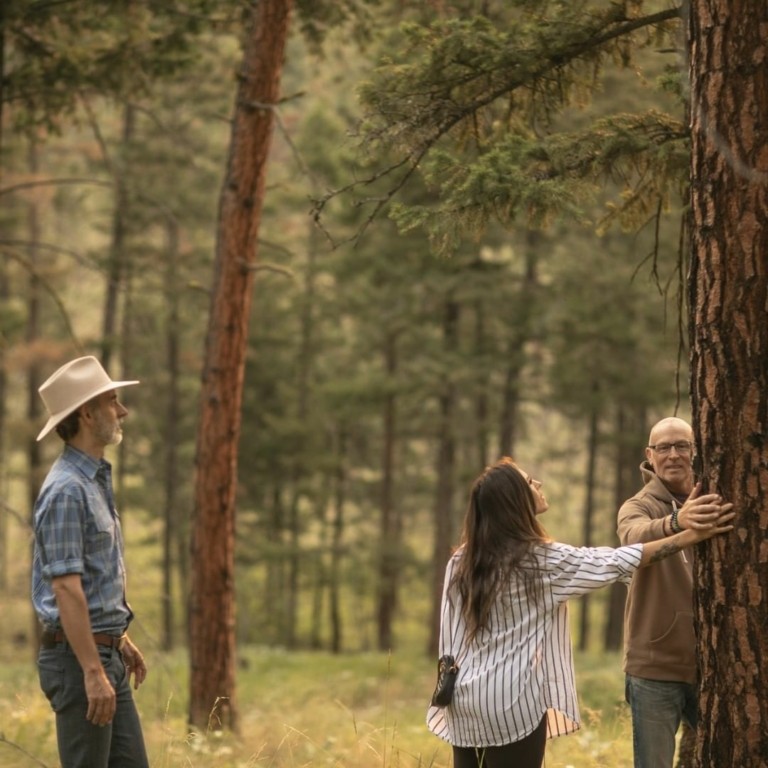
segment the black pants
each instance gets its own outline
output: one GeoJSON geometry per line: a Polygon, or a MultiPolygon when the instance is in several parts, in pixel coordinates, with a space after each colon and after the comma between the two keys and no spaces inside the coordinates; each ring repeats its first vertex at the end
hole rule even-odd
{"type": "Polygon", "coordinates": [[[544,756],[547,730],[545,715],[537,728],[530,735],[519,741],[504,746],[479,748],[471,747],[453,747],[454,768],[541,768],[544,756]]]}

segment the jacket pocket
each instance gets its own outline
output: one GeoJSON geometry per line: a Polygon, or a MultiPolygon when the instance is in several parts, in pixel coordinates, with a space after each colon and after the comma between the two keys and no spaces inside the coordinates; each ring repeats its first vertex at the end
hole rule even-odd
{"type": "Polygon", "coordinates": [[[653,663],[664,664],[677,664],[684,665],[689,663],[695,651],[696,645],[693,623],[693,614],[689,612],[677,612],[668,630],[660,636],[649,641],[650,656],[653,663]]]}

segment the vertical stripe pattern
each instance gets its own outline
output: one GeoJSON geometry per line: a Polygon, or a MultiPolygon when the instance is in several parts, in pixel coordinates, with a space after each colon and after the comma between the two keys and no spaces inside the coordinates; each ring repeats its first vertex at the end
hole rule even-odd
{"type": "MultiPolygon", "coordinates": [[[[453,654],[457,659],[460,667],[451,704],[444,708],[429,707],[426,724],[433,733],[455,746],[473,747],[500,746],[518,741],[533,732],[547,712],[549,738],[578,730],[580,719],[575,684],[567,600],[616,581],[628,582],[639,565],[643,546],[580,548],[554,542],[538,546],[533,553],[543,583],[538,596],[529,596],[522,582],[514,577],[501,589],[489,618],[489,623],[467,647],[465,640],[466,629],[457,592],[448,588],[462,551],[458,550],[447,565],[442,603],[439,654],[453,654]]],[[[532,558],[526,565],[536,566],[532,558]]]]}

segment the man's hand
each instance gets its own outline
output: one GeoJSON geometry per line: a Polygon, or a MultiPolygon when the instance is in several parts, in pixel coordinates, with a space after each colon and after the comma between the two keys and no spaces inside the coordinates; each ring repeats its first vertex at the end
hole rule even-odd
{"type": "Polygon", "coordinates": [[[105,672],[103,666],[99,665],[98,669],[89,670],[84,673],[85,690],[88,701],[88,706],[86,718],[95,725],[103,726],[109,724],[113,719],[116,709],[116,693],[105,672]]]}
{"type": "Polygon", "coordinates": [[[60,614],[61,623],[66,637],[83,671],[85,690],[88,702],[86,717],[92,723],[102,726],[111,722],[116,710],[116,693],[103,667],[98,649],[93,638],[87,603],[80,574],[72,573],[52,579],[52,586],[60,614]]]}
{"type": "Polygon", "coordinates": [[[128,673],[129,685],[132,674],[134,677],[134,688],[137,689],[146,678],[147,672],[146,664],[143,655],[126,634],[124,644],[121,651],[126,668],[128,673]]]}
{"type": "Polygon", "coordinates": [[[677,516],[677,522],[682,529],[689,529],[701,531],[707,530],[717,527],[720,516],[731,510],[734,505],[730,503],[724,504],[721,497],[717,494],[706,494],[700,497],[701,484],[697,483],[688,499],[679,510],[677,516]]]}

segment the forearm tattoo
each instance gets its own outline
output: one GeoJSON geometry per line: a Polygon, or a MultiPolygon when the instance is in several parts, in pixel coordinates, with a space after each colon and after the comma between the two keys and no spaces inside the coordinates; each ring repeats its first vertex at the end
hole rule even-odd
{"type": "Polygon", "coordinates": [[[649,559],[648,564],[657,562],[681,551],[684,547],[671,541],[663,544],[649,559]]]}

